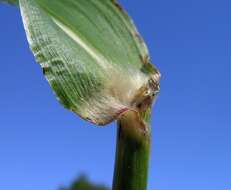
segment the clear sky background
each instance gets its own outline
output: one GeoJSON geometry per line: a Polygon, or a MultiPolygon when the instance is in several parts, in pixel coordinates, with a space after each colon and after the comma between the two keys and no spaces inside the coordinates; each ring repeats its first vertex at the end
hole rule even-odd
{"type": "MultiPolygon", "coordinates": [[[[121,1],[133,18],[148,45],[153,62],[158,66],[162,74],[161,89],[153,114],[152,127],[153,135],[151,161],[150,165],[149,190],[231,190],[231,184],[231,70],[231,2],[227,0],[153,0],[144,0],[140,1],[128,0],[121,1]]],[[[96,127],[82,120],[63,108],[56,100],[46,81],[38,64],[35,63],[33,56],[28,47],[19,12],[16,8],[5,5],[0,5],[0,190],[55,190],[61,185],[67,185],[82,172],[86,173],[92,181],[111,185],[114,163],[116,128],[115,123],[103,128],[96,127]]]]}

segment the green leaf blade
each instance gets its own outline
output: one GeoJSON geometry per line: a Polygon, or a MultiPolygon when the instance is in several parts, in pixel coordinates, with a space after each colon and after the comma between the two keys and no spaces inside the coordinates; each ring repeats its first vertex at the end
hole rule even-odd
{"type": "Polygon", "coordinates": [[[118,8],[117,4],[108,0],[71,0],[67,1],[63,0],[52,1],[42,0],[20,0],[20,8],[29,43],[37,61],[41,64],[44,74],[61,103],[67,108],[75,112],[83,118],[99,125],[104,125],[114,120],[123,111],[127,109],[133,109],[131,103],[139,90],[149,82],[150,78],[158,78],[159,73],[146,73],[141,71],[147,59],[148,55],[146,47],[142,40],[136,36],[137,32],[134,26],[128,19],[127,15],[118,8]]]}

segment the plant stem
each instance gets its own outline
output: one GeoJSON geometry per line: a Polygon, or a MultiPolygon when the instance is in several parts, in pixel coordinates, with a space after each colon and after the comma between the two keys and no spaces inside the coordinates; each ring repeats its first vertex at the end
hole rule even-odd
{"type": "Polygon", "coordinates": [[[149,127],[140,117],[139,112],[132,111],[128,111],[119,118],[118,125],[117,143],[116,156],[115,167],[113,185],[113,190],[147,190],[148,167],[150,151],[150,131],[149,127]]]}

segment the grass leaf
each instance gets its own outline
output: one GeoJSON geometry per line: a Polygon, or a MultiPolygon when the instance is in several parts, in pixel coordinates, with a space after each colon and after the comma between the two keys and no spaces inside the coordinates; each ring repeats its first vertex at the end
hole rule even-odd
{"type": "Polygon", "coordinates": [[[58,0],[54,1],[40,0],[19,0],[22,17],[30,46],[37,60],[40,64],[47,79],[58,98],[63,105],[85,119],[99,125],[104,125],[116,119],[119,114],[128,109],[136,109],[137,103],[146,96],[150,96],[157,91],[150,86],[150,80],[154,85],[158,84],[160,75],[157,69],[150,64],[148,52],[146,46],[129,17],[125,12],[115,1],[109,0],[58,0]]]}

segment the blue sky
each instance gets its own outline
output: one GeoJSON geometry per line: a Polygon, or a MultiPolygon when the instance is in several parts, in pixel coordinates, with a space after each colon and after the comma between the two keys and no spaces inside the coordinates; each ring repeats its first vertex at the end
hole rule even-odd
{"type": "MultiPolygon", "coordinates": [[[[221,190],[230,190],[231,164],[231,137],[231,80],[230,76],[231,68],[231,26],[230,22],[231,14],[230,10],[231,2],[224,0],[216,1],[184,0],[158,0],[128,1],[121,1],[133,18],[148,45],[153,62],[158,66],[162,74],[161,91],[154,109],[152,124],[153,137],[150,167],[149,190],[221,190]]],[[[55,190],[61,184],[67,184],[82,172],[86,173],[92,181],[110,185],[112,180],[115,149],[116,127],[115,123],[103,128],[98,128],[80,119],[59,105],[43,76],[39,65],[35,63],[33,56],[28,47],[19,12],[15,7],[0,5],[0,58],[1,62],[0,79],[0,190],[55,190]]]]}

